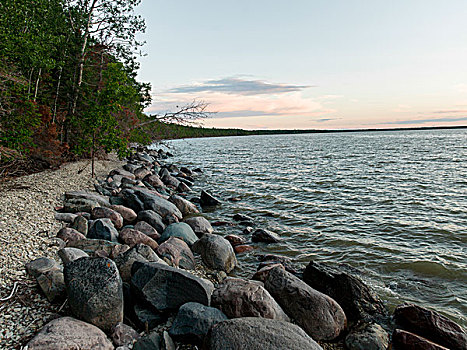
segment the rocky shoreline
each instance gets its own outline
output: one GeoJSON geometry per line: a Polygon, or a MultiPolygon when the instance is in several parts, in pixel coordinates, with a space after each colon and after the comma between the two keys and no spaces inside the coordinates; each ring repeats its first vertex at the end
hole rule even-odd
{"type": "Polygon", "coordinates": [[[56,234],[55,244],[60,260],[49,254],[26,263],[27,273],[36,279],[41,291],[55,308],[54,318],[25,345],[24,349],[178,349],[202,348],[207,349],[388,349],[467,349],[467,334],[459,325],[436,312],[413,304],[404,304],[397,307],[393,315],[389,315],[384,304],[364,282],[351,274],[311,260],[305,269],[298,267],[288,258],[275,255],[257,254],[250,242],[255,242],[259,248],[264,244],[274,244],[282,240],[279,235],[261,228],[252,229],[253,218],[238,213],[232,218],[246,226],[242,235],[229,234],[224,237],[216,233],[211,223],[202,216],[203,209],[213,210],[225,201],[203,191],[198,198],[191,190],[200,169],[191,169],[170,163],[170,154],[138,147],[126,163],[112,169],[103,180],[94,185],[97,192],[79,190],[65,192],[63,206],[56,208],[55,218],[63,224],[56,234]],[[260,260],[257,272],[249,279],[228,277],[237,265],[236,254],[256,253],[260,260]]]}

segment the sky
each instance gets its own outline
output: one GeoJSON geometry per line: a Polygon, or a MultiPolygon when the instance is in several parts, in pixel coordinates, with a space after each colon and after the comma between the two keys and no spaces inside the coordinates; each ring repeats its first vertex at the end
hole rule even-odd
{"type": "Polygon", "coordinates": [[[283,0],[143,0],[137,11],[146,19],[147,31],[140,38],[145,40],[139,79],[152,84],[153,103],[145,112],[152,114],[165,112],[193,101],[204,101],[213,114],[203,122],[206,127],[257,129],[345,129],[467,125],[467,0],[461,0],[283,0]]]}

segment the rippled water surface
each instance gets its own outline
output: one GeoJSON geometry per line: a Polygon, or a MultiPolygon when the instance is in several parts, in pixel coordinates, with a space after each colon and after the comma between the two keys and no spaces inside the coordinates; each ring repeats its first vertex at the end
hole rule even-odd
{"type": "MultiPolygon", "coordinates": [[[[294,258],[304,264],[311,260],[326,261],[334,264],[345,263],[358,269],[360,277],[373,286],[391,308],[403,301],[410,301],[433,307],[466,326],[467,318],[467,129],[453,130],[284,135],[174,140],[170,142],[174,149],[176,163],[202,168],[205,172],[198,179],[195,189],[205,188],[226,201],[219,209],[205,214],[210,220],[230,220],[234,213],[241,212],[254,217],[258,227],[268,228],[284,238],[280,244],[258,245],[255,252],[240,257],[238,275],[249,276],[257,266],[256,253],[261,252],[280,253],[294,258]],[[231,196],[241,197],[243,201],[232,203],[225,200],[231,196]]],[[[241,233],[241,226],[218,228],[219,233],[241,233]]]]}

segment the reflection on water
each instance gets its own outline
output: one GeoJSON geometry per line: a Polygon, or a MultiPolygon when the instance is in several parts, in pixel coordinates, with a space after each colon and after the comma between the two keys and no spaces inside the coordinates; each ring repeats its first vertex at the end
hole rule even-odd
{"type": "MultiPolygon", "coordinates": [[[[257,266],[256,253],[263,252],[282,254],[293,257],[304,264],[313,259],[337,264],[342,262],[359,269],[361,277],[375,288],[390,308],[403,301],[412,301],[429,307],[433,307],[466,326],[467,320],[467,130],[452,130],[326,134],[284,135],[177,140],[170,142],[176,153],[175,162],[204,169],[204,174],[199,176],[195,190],[205,189],[224,199],[234,196],[241,197],[243,201],[232,203],[227,201],[216,211],[204,214],[211,220],[224,220],[239,212],[252,216],[259,227],[267,228],[281,235],[284,239],[280,244],[258,245],[256,252],[239,257],[240,266],[236,273],[241,276],[249,276],[257,266]]],[[[241,233],[242,227],[217,227],[218,233],[241,233]]]]}

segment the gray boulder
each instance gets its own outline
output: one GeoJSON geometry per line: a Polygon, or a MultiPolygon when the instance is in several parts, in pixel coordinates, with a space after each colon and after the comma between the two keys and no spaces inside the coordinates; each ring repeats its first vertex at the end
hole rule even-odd
{"type": "Polygon", "coordinates": [[[69,263],[65,267],[64,272],[66,288],[68,296],[68,303],[73,315],[95,325],[108,333],[117,323],[123,321],[123,299],[122,282],[116,265],[112,260],[105,258],[82,258],[69,263]]]}
{"type": "Polygon", "coordinates": [[[144,244],[151,247],[152,249],[156,250],[158,246],[158,243],[151,238],[145,234],[137,230],[129,228],[124,228],[120,233],[120,240],[124,243],[131,247],[135,246],[137,244],[144,244]]]}
{"type": "Polygon", "coordinates": [[[154,240],[157,241],[159,240],[161,235],[160,234],[156,229],[146,222],[144,221],[140,221],[135,224],[134,229],[140,231],[154,240]]]}
{"type": "Polygon", "coordinates": [[[130,282],[131,278],[131,269],[134,262],[137,261],[145,263],[146,262],[154,262],[164,264],[166,265],[165,261],[159,258],[152,248],[146,245],[142,244],[137,244],[131,249],[121,254],[115,258],[115,262],[118,268],[121,277],[124,282],[130,282]]]}
{"type": "Polygon", "coordinates": [[[209,281],[202,279],[182,270],[156,263],[145,263],[133,262],[131,283],[132,287],[142,300],[146,301],[158,310],[162,311],[167,310],[173,310],[190,301],[197,302],[206,305],[210,305],[211,295],[214,288],[213,284],[209,281]]]}
{"type": "Polygon", "coordinates": [[[178,267],[189,270],[193,270],[195,267],[195,259],[192,252],[189,247],[184,241],[180,239],[175,237],[171,237],[166,241],[161,244],[156,250],[157,254],[166,261],[168,261],[171,266],[178,267]]]}
{"type": "Polygon", "coordinates": [[[110,219],[115,228],[120,229],[123,225],[123,217],[116,211],[112,209],[105,207],[96,207],[91,211],[91,215],[92,219],[101,219],[106,218],[110,219]]]}
{"type": "Polygon", "coordinates": [[[161,178],[164,184],[168,186],[176,189],[179,185],[180,184],[180,180],[169,174],[164,174],[161,178]]]}
{"type": "Polygon", "coordinates": [[[184,216],[192,215],[195,214],[199,214],[199,211],[195,205],[189,201],[179,196],[174,194],[175,195],[170,196],[168,200],[174,203],[184,216]]]}
{"type": "Polygon", "coordinates": [[[26,270],[28,273],[34,277],[37,277],[42,274],[53,270],[57,270],[62,271],[62,266],[57,262],[53,259],[45,257],[40,257],[25,264],[26,270]]]}
{"type": "Polygon", "coordinates": [[[303,280],[313,288],[329,296],[338,302],[348,317],[350,323],[354,323],[361,320],[369,322],[375,319],[382,319],[387,313],[386,309],[383,303],[367,285],[363,283],[360,279],[345,272],[336,269],[324,263],[311,261],[306,268],[303,274],[303,280]]]}
{"type": "Polygon", "coordinates": [[[275,233],[268,230],[262,229],[256,229],[252,234],[252,239],[251,237],[252,242],[277,243],[281,240],[279,236],[275,233]]]}
{"type": "Polygon", "coordinates": [[[224,271],[228,273],[234,269],[237,263],[235,253],[229,241],[218,235],[212,234],[205,234],[193,244],[193,251],[201,255],[203,262],[211,269],[224,271]]]}
{"type": "Polygon", "coordinates": [[[119,234],[113,225],[110,219],[106,218],[98,219],[94,221],[88,232],[87,238],[94,239],[101,239],[116,242],[118,241],[119,234]]]}
{"type": "Polygon", "coordinates": [[[105,240],[97,239],[82,239],[84,240],[74,241],[69,243],[68,246],[69,247],[77,248],[82,250],[90,256],[100,256],[104,255],[109,258],[113,259],[122,253],[130,249],[129,246],[118,243],[105,240]]]}
{"type": "Polygon", "coordinates": [[[40,332],[26,345],[27,350],[69,350],[84,349],[107,350],[113,350],[114,347],[103,331],[91,324],[69,317],[63,317],[53,320],[44,326],[40,332]]]}
{"type": "Polygon", "coordinates": [[[161,216],[152,210],[143,210],[145,211],[140,211],[138,214],[137,220],[139,221],[143,221],[147,223],[153,227],[157,232],[161,234],[164,230],[166,227],[161,216]]]}
{"type": "Polygon", "coordinates": [[[205,234],[209,234],[214,232],[214,231],[209,221],[205,218],[201,216],[196,216],[198,217],[191,217],[184,220],[184,222],[188,224],[192,229],[199,238],[205,234]]]}
{"type": "Polygon", "coordinates": [[[150,185],[155,188],[164,186],[164,184],[158,175],[149,175],[144,178],[144,181],[148,183],[150,185]]]}
{"type": "Polygon", "coordinates": [[[61,221],[67,223],[72,223],[77,216],[76,214],[71,213],[67,213],[55,212],[54,214],[54,218],[59,221],[61,221]]]}
{"type": "Polygon", "coordinates": [[[66,200],[71,199],[83,199],[90,200],[96,202],[101,206],[105,206],[106,207],[110,206],[109,198],[98,194],[84,191],[70,191],[65,193],[65,198],[66,200]]]}
{"type": "Polygon", "coordinates": [[[232,319],[218,323],[213,326],[208,337],[206,349],[211,350],[276,350],[280,349],[295,350],[322,350],[322,348],[298,326],[288,322],[254,317],[232,319]]]}
{"type": "Polygon", "coordinates": [[[63,209],[64,211],[69,213],[86,212],[90,213],[95,207],[99,207],[100,206],[98,202],[92,200],[81,198],[70,198],[72,199],[67,199],[64,203],[63,209]]]}
{"type": "Polygon", "coordinates": [[[221,311],[215,308],[206,306],[195,302],[190,302],[181,306],[169,332],[170,336],[177,340],[179,340],[187,342],[202,343],[210,328],[215,324],[228,319],[228,317],[221,311]]]}
{"type": "Polygon", "coordinates": [[[159,350],[161,349],[160,345],[161,341],[161,338],[157,331],[154,331],[150,333],[149,334],[142,337],[135,343],[132,349],[135,350],[159,350]]]}
{"type": "Polygon", "coordinates": [[[179,238],[186,242],[190,246],[194,244],[198,239],[198,238],[189,225],[185,223],[173,223],[166,227],[166,228],[163,232],[159,240],[159,244],[167,240],[171,237],[179,238]]]}
{"type": "Polygon", "coordinates": [[[121,198],[121,203],[118,204],[123,204],[127,207],[131,208],[133,210],[137,213],[144,210],[145,209],[143,201],[135,194],[134,190],[130,189],[124,189],[119,193],[119,198],[121,198]]]}
{"type": "Polygon", "coordinates": [[[327,341],[337,338],[346,326],[346,317],[344,312],[337,302],[328,296],[322,293],[317,291],[301,280],[290,273],[280,268],[276,267],[269,272],[265,285],[265,287],[287,314],[291,317],[314,339],[327,341]]]}
{"type": "Polygon", "coordinates": [[[78,231],[84,235],[85,236],[87,235],[89,227],[88,222],[88,220],[84,217],[78,214],[71,224],[70,227],[78,231]]]}
{"type": "Polygon", "coordinates": [[[261,282],[254,281],[237,278],[227,278],[219,287],[214,290],[211,302],[212,306],[217,308],[224,312],[229,318],[250,317],[260,317],[285,321],[290,321],[289,317],[285,314],[283,310],[264,287],[261,282]]]}
{"type": "Polygon", "coordinates": [[[144,209],[148,210],[152,210],[159,214],[163,219],[167,216],[173,215],[179,219],[182,219],[183,215],[175,205],[167,200],[163,198],[159,195],[149,192],[151,191],[140,189],[135,189],[134,192],[137,197],[144,203],[144,209]]]}
{"type": "Polygon", "coordinates": [[[127,325],[122,323],[117,323],[112,330],[111,334],[111,338],[114,345],[118,347],[119,346],[132,346],[137,340],[141,338],[138,332],[137,332],[131,327],[127,325]]]}
{"type": "Polygon", "coordinates": [[[346,347],[350,350],[386,350],[389,345],[389,335],[380,325],[373,323],[370,324],[363,324],[358,327],[354,329],[347,335],[345,339],[345,343],[346,347]]]}
{"type": "Polygon", "coordinates": [[[36,277],[39,286],[45,295],[49,302],[53,302],[55,301],[64,299],[66,294],[65,288],[64,277],[64,273],[60,270],[51,270],[36,277]]]}
{"type": "Polygon", "coordinates": [[[66,247],[61,249],[57,252],[62,261],[64,265],[70,262],[78,259],[82,257],[89,257],[89,255],[81,249],[69,247],[66,247]]]}

